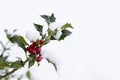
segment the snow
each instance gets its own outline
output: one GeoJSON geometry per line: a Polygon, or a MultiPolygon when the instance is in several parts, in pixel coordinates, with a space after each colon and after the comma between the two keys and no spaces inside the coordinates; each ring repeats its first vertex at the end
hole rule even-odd
{"type": "Polygon", "coordinates": [[[13,32],[9,30],[7,30],[7,34],[12,34],[13,32]]]}
{"type": "Polygon", "coordinates": [[[56,22],[51,23],[49,26],[48,26],[50,30],[54,31],[56,28],[58,30],[62,27],[60,23],[56,22]]]}
{"type": "Polygon", "coordinates": [[[62,31],[60,30],[59,29],[54,37],[57,39],[59,39],[62,34],[62,31]]]}
{"type": "Polygon", "coordinates": [[[46,50],[45,50],[41,53],[43,58],[51,60],[49,61],[52,62],[56,65],[57,69],[58,74],[59,73],[62,62],[61,56],[54,53],[50,51],[46,50]]]}
{"type": "MultiPolygon", "coordinates": [[[[38,22],[42,23],[39,15],[55,13],[56,19],[57,20],[62,23],[67,22],[71,22],[74,27],[73,34],[67,40],[63,41],[56,45],[62,45],[62,47],[56,46],[55,47],[56,44],[52,46],[50,45],[51,48],[47,48],[45,49],[49,49],[54,52],[59,52],[62,56],[64,60],[61,70],[62,72],[61,77],[63,77],[64,78],[60,80],[120,80],[120,22],[120,10],[119,12],[120,4],[120,0],[41,0],[18,0],[8,0],[7,4],[5,0],[0,0],[0,15],[0,26],[1,34],[0,39],[4,40],[5,42],[6,38],[4,36],[2,29],[8,26],[7,29],[16,28],[22,33],[22,32],[26,32],[27,28],[28,30],[33,30],[33,26],[31,26],[32,23],[37,20],[38,22]],[[25,26],[29,26],[29,29],[28,28],[28,27],[25,26]],[[24,27],[24,30],[20,30],[23,29],[24,27]]],[[[56,75],[52,74],[52,70],[49,67],[49,63],[48,65],[45,63],[40,65],[40,74],[36,72],[39,69],[33,68],[37,70],[35,72],[33,69],[33,76],[37,78],[37,77],[41,77],[37,79],[31,79],[34,80],[59,80],[57,79],[50,79],[49,76],[51,77],[52,76],[56,77],[56,75]]],[[[22,55],[21,52],[19,52],[19,55],[22,55]]]]}
{"type": "Polygon", "coordinates": [[[39,33],[35,32],[27,31],[26,34],[26,38],[31,41],[37,41],[35,40],[40,39],[40,37],[39,33]]]}
{"type": "Polygon", "coordinates": [[[49,29],[52,31],[55,31],[57,28],[57,32],[55,36],[53,36],[57,39],[59,39],[62,34],[61,29],[62,25],[61,24],[57,22],[54,22],[49,25],[49,29]]]}
{"type": "Polygon", "coordinates": [[[14,30],[6,30],[5,28],[5,31],[6,33],[11,35],[12,36],[16,35],[16,31],[18,30],[12,31],[14,30]]]}

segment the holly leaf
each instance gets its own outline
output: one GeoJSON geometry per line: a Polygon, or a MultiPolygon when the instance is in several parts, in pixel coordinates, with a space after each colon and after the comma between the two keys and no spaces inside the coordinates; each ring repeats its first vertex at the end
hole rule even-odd
{"type": "Polygon", "coordinates": [[[57,67],[55,63],[51,61],[47,58],[46,60],[53,65],[56,71],[57,71],[57,67]]]}
{"type": "Polygon", "coordinates": [[[53,22],[55,22],[56,19],[53,13],[49,16],[47,15],[40,15],[44,20],[45,18],[45,20],[48,24],[48,25],[53,22]]]}
{"type": "Polygon", "coordinates": [[[35,59],[36,59],[34,55],[29,55],[29,59],[28,68],[32,67],[34,65],[35,61],[35,59]]]}
{"type": "Polygon", "coordinates": [[[49,18],[50,22],[55,22],[56,19],[53,13],[52,13],[50,17],[49,18]]]}
{"type": "Polygon", "coordinates": [[[10,67],[13,68],[19,68],[24,66],[24,62],[21,60],[17,60],[19,61],[12,62],[10,67]]]}
{"type": "Polygon", "coordinates": [[[2,70],[6,67],[9,67],[9,63],[4,61],[0,61],[0,70],[2,70]]]}
{"type": "Polygon", "coordinates": [[[3,61],[7,61],[8,56],[3,56],[3,53],[2,55],[1,53],[0,58],[1,63],[3,61]]]}
{"type": "Polygon", "coordinates": [[[53,36],[51,36],[50,40],[58,40],[53,36]]]}
{"type": "Polygon", "coordinates": [[[0,57],[0,69],[4,69],[5,67],[9,67],[9,63],[7,61],[8,56],[3,56],[3,54],[1,54],[0,57]]]}
{"type": "Polygon", "coordinates": [[[15,41],[14,37],[11,36],[11,34],[7,34],[7,38],[11,41],[9,42],[15,43],[15,41]]]}
{"type": "Polygon", "coordinates": [[[43,26],[38,24],[33,23],[35,24],[34,25],[37,31],[41,33],[39,34],[42,34],[43,26]]]}
{"type": "Polygon", "coordinates": [[[21,42],[24,46],[28,45],[28,44],[22,36],[17,36],[17,37],[21,42]]]}
{"type": "Polygon", "coordinates": [[[19,47],[20,47],[26,52],[25,46],[28,45],[28,44],[22,36],[18,35],[10,36],[12,35],[7,35],[7,38],[13,43],[17,43],[19,47]]]}
{"type": "Polygon", "coordinates": [[[49,16],[47,15],[40,15],[44,20],[45,18],[45,20],[49,26],[50,23],[49,16]]]}
{"type": "Polygon", "coordinates": [[[29,80],[31,75],[30,72],[30,71],[28,71],[27,70],[26,75],[29,80]]]}
{"type": "Polygon", "coordinates": [[[73,28],[71,24],[69,23],[64,24],[61,28],[63,30],[67,28],[73,28]]]}
{"type": "Polygon", "coordinates": [[[60,40],[64,40],[64,38],[70,35],[72,34],[70,33],[73,33],[68,30],[62,30],[62,34],[60,38],[58,39],[60,40]]]}

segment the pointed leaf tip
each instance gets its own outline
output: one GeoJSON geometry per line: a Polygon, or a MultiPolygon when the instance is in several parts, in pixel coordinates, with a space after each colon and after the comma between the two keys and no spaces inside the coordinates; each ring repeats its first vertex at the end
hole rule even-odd
{"type": "Polygon", "coordinates": [[[67,28],[72,28],[73,30],[73,26],[69,23],[67,23],[63,25],[61,29],[63,30],[67,28]]]}
{"type": "Polygon", "coordinates": [[[58,39],[60,40],[64,40],[64,38],[65,38],[70,35],[72,34],[70,33],[73,33],[68,30],[62,30],[62,34],[60,38],[58,39]]]}
{"type": "Polygon", "coordinates": [[[56,19],[53,13],[49,16],[50,15],[40,15],[44,20],[45,18],[45,22],[46,21],[48,25],[53,22],[55,22],[56,19]]]}
{"type": "Polygon", "coordinates": [[[31,75],[30,71],[27,71],[26,74],[26,75],[29,80],[31,75]]]}
{"type": "Polygon", "coordinates": [[[33,23],[35,27],[38,32],[42,33],[43,27],[43,26],[39,24],[33,23]]]}
{"type": "Polygon", "coordinates": [[[56,71],[57,71],[57,67],[55,63],[51,61],[47,58],[46,60],[53,65],[56,71]]]}

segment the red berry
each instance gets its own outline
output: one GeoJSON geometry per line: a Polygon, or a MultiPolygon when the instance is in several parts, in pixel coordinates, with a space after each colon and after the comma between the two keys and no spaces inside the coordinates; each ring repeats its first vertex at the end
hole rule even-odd
{"type": "Polygon", "coordinates": [[[42,45],[43,44],[43,40],[39,40],[39,44],[42,45]]]}
{"type": "Polygon", "coordinates": [[[30,45],[29,48],[32,49],[36,46],[33,45],[30,45]]]}
{"type": "Polygon", "coordinates": [[[35,47],[36,46],[36,42],[34,42],[31,44],[35,47]]]}
{"type": "Polygon", "coordinates": [[[41,52],[41,48],[40,47],[36,47],[35,51],[36,49],[36,53],[40,53],[41,52]]]}
{"type": "Polygon", "coordinates": [[[28,47],[26,49],[28,52],[30,48],[28,47]]]}
{"type": "Polygon", "coordinates": [[[35,54],[35,50],[33,49],[31,49],[30,48],[29,53],[34,54],[35,54]]]}
{"type": "Polygon", "coordinates": [[[41,55],[40,57],[39,55],[36,59],[37,62],[40,62],[42,59],[41,55]]]}

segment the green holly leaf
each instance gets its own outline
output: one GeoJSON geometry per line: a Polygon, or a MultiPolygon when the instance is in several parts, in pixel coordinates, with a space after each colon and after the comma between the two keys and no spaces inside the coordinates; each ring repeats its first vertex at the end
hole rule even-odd
{"type": "Polygon", "coordinates": [[[22,36],[18,35],[10,36],[12,35],[7,35],[7,38],[13,43],[17,43],[19,47],[20,47],[26,52],[25,46],[28,45],[28,44],[22,36]]]}
{"type": "Polygon", "coordinates": [[[34,25],[37,31],[41,33],[39,34],[42,34],[43,26],[38,24],[33,23],[35,24],[34,25]]]}
{"type": "Polygon", "coordinates": [[[49,16],[47,15],[39,15],[47,21],[49,21],[49,16]]]}
{"type": "Polygon", "coordinates": [[[45,15],[40,15],[44,20],[45,18],[45,20],[48,24],[49,26],[50,23],[55,22],[56,18],[55,18],[54,14],[49,15],[51,16],[45,15]]]}
{"type": "Polygon", "coordinates": [[[13,68],[19,68],[24,66],[24,62],[21,60],[17,60],[19,61],[12,62],[10,67],[13,68]]]}
{"type": "Polygon", "coordinates": [[[61,28],[63,30],[67,28],[73,28],[71,24],[69,23],[64,24],[61,28]]]}
{"type": "Polygon", "coordinates": [[[9,67],[9,63],[7,61],[8,56],[3,56],[3,54],[1,54],[0,57],[0,70],[5,68],[8,67],[9,67]]]}
{"type": "Polygon", "coordinates": [[[11,34],[7,34],[7,38],[11,41],[9,42],[15,43],[15,41],[14,37],[11,36],[11,34]]]}
{"type": "Polygon", "coordinates": [[[4,61],[0,61],[0,70],[4,70],[4,68],[9,67],[9,63],[4,61]]]}
{"type": "Polygon", "coordinates": [[[22,41],[21,42],[24,46],[28,45],[28,44],[22,36],[17,36],[18,40],[22,41]]]}
{"type": "Polygon", "coordinates": [[[47,61],[53,65],[56,71],[57,71],[57,67],[56,64],[48,59],[46,59],[47,61]]]}
{"type": "Polygon", "coordinates": [[[7,61],[8,56],[3,56],[3,53],[2,55],[1,53],[0,58],[1,63],[3,61],[7,61]]]}
{"type": "Polygon", "coordinates": [[[28,71],[26,72],[26,76],[29,80],[31,75],[30,72],[31,71],[28,71]]]}
{"type": "Polygon", "coordinates": [[[64,40],[64,38],[70,35],[72,34],[70,33],[73,33],[68,30],[62,30],[62,34],[60,38],[58,39],[60,40],[64,40]]]}
{"type": "Polygon", "coordinates": [[[36,59],[35,55],[29,55],[29,59],[28,68],[32,67],[34,64],[36,59]]]}
{"type": "Polygon", "coordinates": [[[53,36],[51,36],[50,40],[58,40],[53,36]]]}
{"type": "Polygon", "coordinates": [[[49,26],[50,23],[49,16],[47,15],[40,15],[44,20],[45,18],[45,20],[49,26]]]}
{"type": "Polygon", "coordinates": [[[50,14],[52,15],[49,17],[50,22],[55,22],[56,18],[55,18],[54,14],[50,14]]]}

